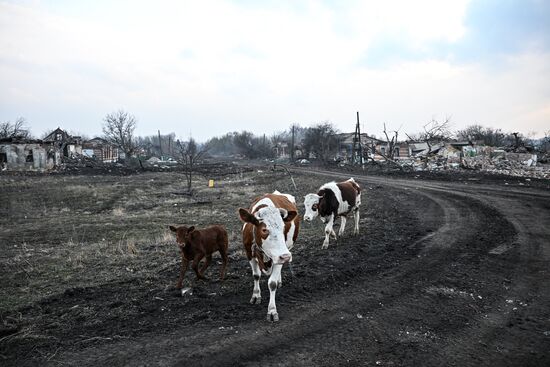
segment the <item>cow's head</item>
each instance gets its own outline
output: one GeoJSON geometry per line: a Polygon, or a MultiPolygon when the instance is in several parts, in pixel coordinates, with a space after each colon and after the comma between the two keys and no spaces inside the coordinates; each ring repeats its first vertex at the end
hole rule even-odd
{"type": "Polygon", "coordinates": [[[304,201],[305,210],[304,219],[306,221],[311,221],[317,217],[319,213],[319,203],[321,199],[324,197],[317,194],[310,193],[305,196],[304,201]]]}
{"type": "Polygon", "coordinates": [[[242,221],[253,225],[255,242],[259,245],[267,256],[272,260],[274,264],[283,264],[291,260],[292,256],[286,245],[284,232],[285,228],[285,222],[290,222],[296,217],[297,212],[293,210],[288,211],[282,208],[268,207],[262,207],[252,215],[247,209],[239,208],[239,215],[242,221]]]}
{"type": "Polygon", "coordinates": [[[186,245],[188,245],[190,240],[191,236],[195,230],[194,226],[189,227],[185,226],[173,227],[175,226],[169,226],[170,230],[176,233],[176,240],[178,244],[181,249],[185,248],[186,245]]]}

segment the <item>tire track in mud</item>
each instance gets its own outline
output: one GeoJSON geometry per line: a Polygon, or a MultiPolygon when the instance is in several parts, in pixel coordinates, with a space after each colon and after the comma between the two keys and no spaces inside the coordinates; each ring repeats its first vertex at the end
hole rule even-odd
{"type": "MultiPolygon", "coordinates": [[[[480,233],[491,236],[491,241],[478,252],[476,256],[488,256],[495,245],[499,247],[515,240],[521,247],[519,254],[522,260],[507,263],[513,270],[514,288],[505,296],[497,297],[496,302],[483,306],[492,312],[474,317],[462,316],[465,321],[446,341],[439,342],[438,348],[423,356],[422,363],[436,365],[448,362],[457,363],[461,365],[484,363],[490,364],[497,360],[502,364],[515,364],[520,361],[536,364],[545,363],[549,357],[540,351],[548,350],[548,343],[543,336],[531,333],[530,337],[537,341],[524,346],[511,343],[516,336],[510,333],[503,338],[500,332],[506,332],[504,324],[512,317],[521,320],[521,315],[509,316],[509,310],[501,311],[498,302],[523,299],[530,291],[540,291],[541,297],[534,308],[539,308],[538,320],[543,325],[548,322],[543,309],[549,294],[548,287],[541,288],[541,277],[530,278],[524,275],[530,264],[535,264],[534,271],[544,271],[543,267],[537,266],[536,256],[546,255],[547,245],[541,254],[540,247],[548,233],[547,219],[547,215],[527,228],[518,218],[532,222],[533,212],[524,210],[514,214],[509,208],[515,206],[521,207],[520,200],[524,200],[530,196],[522,192],[517,196],[504,190],[495,190],[501,195],[514,197],[506,203],[495,204],[504,198],[494,198],[494,192],[485,190],[485,195],[476,194],[477,189],[462,191],[458,188],[438,185],[426,185],[406,182],[392,185],[406,189],[425,189],[420,194],[435,202],[444,209],[444,222],[435,232],[416,241],[412,247],[424,244],[424,253],[435,245],[445,248],[451,248],[459,242],[456,238],[465,237],[464,232],[471,232],[470,237],[461,239],[466,243],[472,240],[480,233]],[[477,206],[485,206],[498,212],[492,214],[500,217],[501,223],[495,224],[494,233],[480,220],[484,211],[477,213],[471,208],[477,206]],[[513,226],[517,232],[515,237],[508,235],[498,239],[496,235],[504,229],[513,226]],[[534,235],[535,245],[527,243],[534,235]],[[499,349],[499,345],[505,345],[509,349],[499,349]],[[531,284],[525,284],[525,280],[530,280],[531,284]]],[[[424,272],[424,277],[433,274],[435,268],[446,266],[449,255],[458,257],[465,248],[457,247],[453,253],[429,254],[427,261],[420,261],[406,271],[402,269],[393,269],[399,274],[396,278],[409,279],[418,272],[424,272]],[[424,271],[429,267],[431,272],[424,271]]],[[[344,321],[328,322],[324,319],[325,328],[316,328],[313,335],[322,340],[333,339],[333,328],[338,325],[336,335],[344,344],[349,346],[349,337],[355,335],[357,330],[344,321]],[[345,328],[349,333],[337,332],[345,328]]],[[[414,299],[408,300],[409,293],[393,302],[397,306],[389,312],[396,319],[395,311],[406,311],[410,308],[403,305],[414,306],[414,299]]],[[[536,200],[547,199],[548,195],[538,194],[532,195],[536,200]]],[[[420,351],[414,351],[413,361],[419,361],[420,351]]],[[[361,299],[361,294],[356,294],[351,298],[356,301],[361,299]]],[[[337,296],[340,302],[347,303],[348,299],[337,296]]],[[[548,265],[548,256],[543,256],[543,264],[548,265]]],[[[379,311],[377,319],[387,319],[379,311]]],[[[269,359],[260,359],[256,362],[268,363],[269,359]]],[[[303,338],[309,338],[311,333],[304,332],[303,338]]],[[[340,347],[340,343],[336,343],[337,348],[330,353],[335,353],[340,347]]],[[[273,359],[277,360],[277,354],[270,353],[273,359]]],[[[537,320],[527,318],[533,325],[537,320]]],[[[401,363],[408,358],[399,358],[401,363]]],[[[537,331],[544,332],[544,326],[537,331]]],[[[476,305],[468,305],[475,309],[476,305]]],[[[285,335],[284,340],[291,336],[285,335]]]]}
{"type": "MultiPolygon", "coordinates": [[[[406,327],[396,327],[388,323],[389,319],[401,325],[412,322],[409,318],[410,310],[420,306],[424,313],[431,313],[430,307],[417,304],[417,300],[422,297],[426,287],[415,289],[414,285],[407,287],[401,287],[402,282],[416,279],[425,281],[436,278],[438,273],[448,264],[449,257],[458,256],[462,249],[454,245],[460,240],[453,236],[456,230],[463,231],[467,229],[475,233],[483,230],[478,211],[472,209],[472,203],[463,202],[461,196],[448,194],[444,199],[431,193],[420,193],[427,199],[433,201],[443,209],[444,217],[442,224],[433,234],[416,242],[415,246],[422,247],[417,258],[409,261],[401,267],[392,268],[382,274],[382,278],[375,285],[370,278],[361,279],[356,287],[380,289],[385,287],[388,296],[373,299],[372,295],[360,289],[350,294],[340,294],[318,301],[332,312],[318,321],[310,317],[300,325],[294,325],[293,330],[304,330],[300,332],[284,333],[273,341],[274,345],[292,345],[291,350],[284,348],[279,352],[270,351],[267,358],[257,358],[265,354],[253,351],[245,356],[241,353],[231,362],[240,363],[247,361],[269,365],[274,360],[283,360],[289,365],[316,363],[322,364],[337,355],[346,356],[349,362],[367,362],[372,364],[395,363],[395,360],[384,361],[389,356],[396,358],[399,364],[409,360],[412,364],[429,362],[433,351],[424,354],[420,348],[401,348],[400,344],[416,337],[416,343],[428,340],[428,344],[434,344],[434,339],[440,337],[433,330],[450,328],[448,319],[439,314],[428,323],[424,322],[422,314],[414,316],[420,329],[412,329],[408,331],[406,327]],[[300,359],[311,350],[315,350],[314,359],[305,361],[300,359]],[[356,315],[349,310],[353,304],[359,311],[356,315]],[[315,345],[322,345],[324,350],[316,350],[315,345]],[[369,342],[374,344],[375,348],[363,345],[369,342]],[[381,327],[379,320],[385,320],[386,324],[381,327]],[[298,354],[298,359],[288,358],[298,354]],[[391,334],[401,336],[396,338],[391,334]],[[399,284],[394,286],[388,283],[399,284]]],[[[448,356],[444,355],[436,359],[432,364],[439,365],[445,361],[448,356]]],[[[470,318],[463,315],[459,323],[470,318]]],[[[224,359],[217,362],[227,361],[227,354],[224,359]]],[[[465,326],[457,324],[457,328],[465,326]]],[[[501,225],[506,225],[505,220],[501,225]]]]}
{"type": "MultiPolygon", "coordinates": [[[[545,279],[549,273],[550,265],[550,193],[537,191],[520,191],[516,189],[491,186],[471,185],[467,186],[447,183],[416,182],[409,180],[396,180],[389,186],[422,189],[426,193],[449,196],[457,196],[467,203],[479,202],[493,209],[514,228],[517,234],[501,243],[497,241],[483,255],[494,258],[508,254],[513,260],[507,263],[511,270],[510,279],[505,279],[510,285],[504,287],[506,291],[497,298],[485,314],[476,316],[473,324],[459,331],[453,338],[442,345],[443,354],[447,356],[446,360],[461,365],[493,364],[496,360],[501,365],[550,365],[550,341],[547,337],[550,329],[550,286],[545,279]]],[[[433,241],[439,236],[444,238],[448,228],[448,218],[435,234],[423,239],[433,241]]],[[[370,182],[388,181],[378,178],[369,178],[370,182]]],[[[453,230],[460,234],[459,226],[454,226],[453,230]]],[[[433,199],[433,194],[426,194],[433,199]]],[[[450,210],[445,210],[447,217],[450,210]]]]}
{"type": "MultiPolygon", "coordinates": [[[[497,188],[493,190],[468,188],[461,190],[461,195],[468,198],[474,198],[494,207],[510,222],[517,232],[514,241],[496,246],[489,251],[489,255],[500,256],[515,250],[517,254],[514,270],[510,281],[511,285],[496,305],[496,310],[492,310],[478,319],[474,326],[465,330],[455,338],[455,343],[460,343],[464,349],[474,353],[473,349],[469,341],[476,339],[488,347],[487,354],[494,358],[498,358],[503,354],[508,357],[506,364],[515,365],[539,364],[548,365],[550,361],[547,350],[550,350],[550,341],[546,337],[550,328],[550,287],[544,279],[548,274],[550,262],[550,194],[533,192],[530,196],[525,192],[497,188]],[[522,348],[518,348],[518,341],[525,343],[522,348]]],[[[463,358],[457,358],[457,363],[463,364],[467,361],[463,358]]]]}

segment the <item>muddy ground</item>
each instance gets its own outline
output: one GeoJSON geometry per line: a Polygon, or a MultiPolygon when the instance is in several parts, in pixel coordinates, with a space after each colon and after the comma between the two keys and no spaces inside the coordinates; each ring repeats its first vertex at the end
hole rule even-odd
{"type": "Polygon", "coordinates": [[[301,197],[327,181],[346,177],[347,173],[322,172],[294,172],[297,192],[285,172],[254,171],[220,177],[213,189],[206,188],[206,177],[196,179],[196,196],[183,195],[184,178],[175,172],[154,172],[125,175],[90,175],[0,176],[0,318],[0,365],[222,365],[329,366],[350,365],[395,366],[549,366],[550,360],[550,195],[547,181],[468,175],[449,178],[417,175],[377,176],[352,173],[364,189],[360,236],[351,236],[351,222],[345,235],[322,251],[322,223],[304,224],[293,253],[292,273],[287,266],[283,271],[283,287],[277,292],[278,324],[266,321],[268,293],[265,276],[261,281],[264,303],[250,306],[253,283],[250,268],[241,249],[237,208],[247,206],[256,194],[278,190],[301,197]],[[217,260],[208,268],[209,281],[196,281],[188,271],[185,285],[193,287],[193,294],[183,297],[174,289],[179,267],[177,249],[167,224],[225,224],[230,234],[230,262],[226,280],[219,283],[217,260]]]}

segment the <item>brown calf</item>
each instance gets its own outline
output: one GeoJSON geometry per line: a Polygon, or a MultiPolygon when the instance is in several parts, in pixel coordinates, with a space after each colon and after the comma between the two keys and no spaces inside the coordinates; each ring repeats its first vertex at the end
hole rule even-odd
{"type": "Polygon", "coordinates": [[[169,226],[170,230],[176,233],[177,241],[180,249],[181,257],[181,264],[180,275],[177,283],[176,288],[181,289],[185,273],[188,267],[189,261],[193,260],[192,267],[195,272],[198,279],[205,279],[204,274],[212,259],[212,254],[218,250],[222,258],[222,266],[220,272],[220,279],[223,280],[228,259],[227,253],[228,247],[228,236],[224,227],[219,225],[215,225],[204,229],[197,229],[193,226],[190,227],[182,226],[177,227],[169,226]],[[200,262],[206,256],[205,262],[199,270],[198,266],[200,262]]]}

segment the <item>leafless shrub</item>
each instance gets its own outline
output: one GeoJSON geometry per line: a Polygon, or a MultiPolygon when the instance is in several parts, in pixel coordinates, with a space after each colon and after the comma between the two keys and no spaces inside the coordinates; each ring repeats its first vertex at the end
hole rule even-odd
{"type": "Polygon", "coordinates": [[[18,117],[14,123],[8,121],[0,123],[0,138],[13,138],[17,137],[26,139],[32,137],[26,125],[26,120],[22,117],[18,117]]]}

